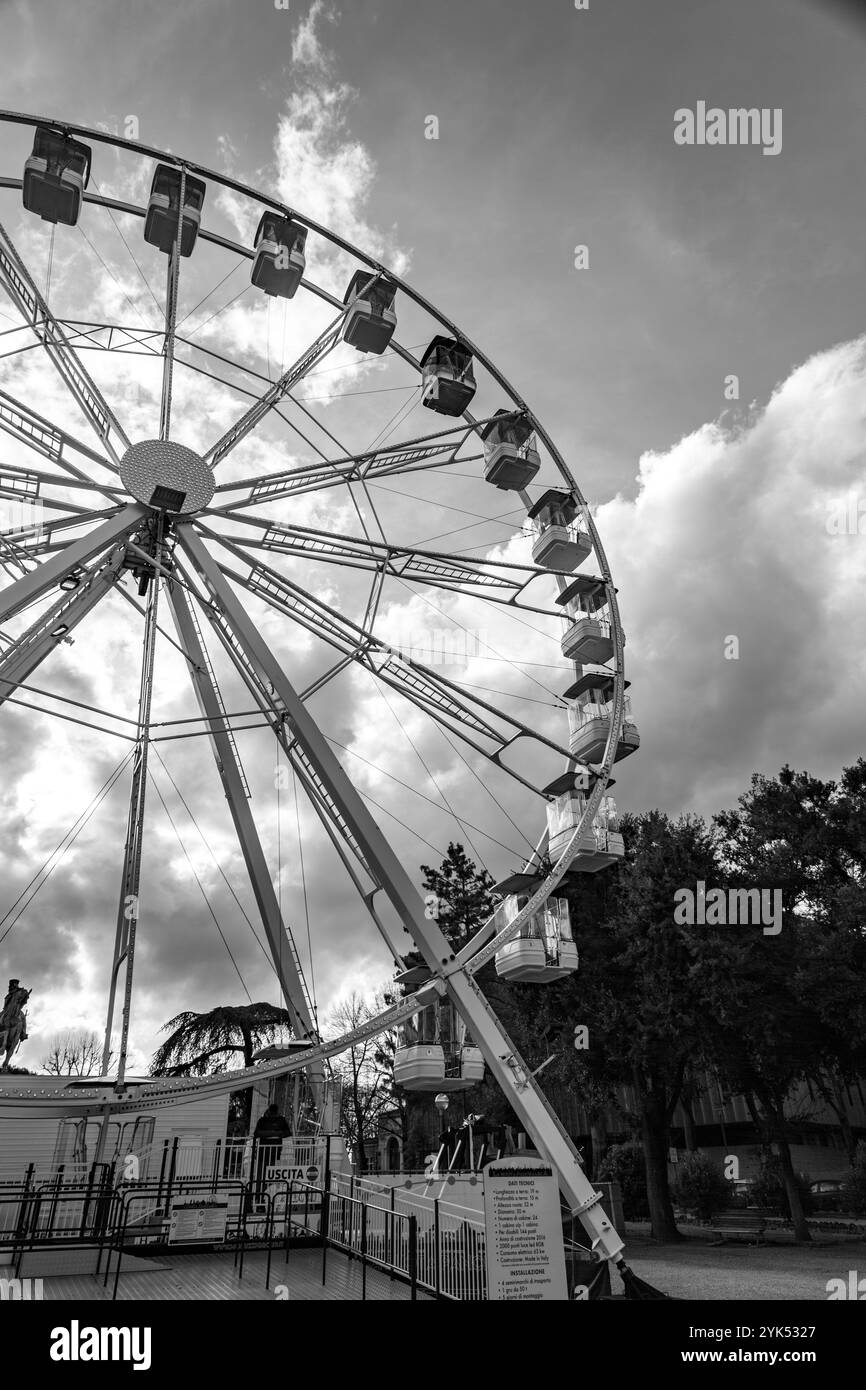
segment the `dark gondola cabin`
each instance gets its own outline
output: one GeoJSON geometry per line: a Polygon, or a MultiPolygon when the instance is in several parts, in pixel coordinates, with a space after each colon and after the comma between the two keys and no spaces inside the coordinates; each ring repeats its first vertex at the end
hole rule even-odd
{"type": "MultiPolygon", "coordinates": [[[[158,164],[154,173],[145,224],[145,240],[166,254],[170,254],[175,242],[180,204],[181,171],[171,166],[158,164]]],[[[187,174],[185,184],[183,220],[180,250],[181,257],[190,257],[198,234],[206,187],[203,181],[187,174]]]]}
{"type": "Polygon", "coordinates": [[[305,248],[307,229],[290,218],[268,211],[261,218],[255,238],[256,254],[251,275],[251,283],[271,296],[293,298],[299,286],[305,269],[305,248]]]}
{"type": "Polygon", "coordinates": [[[524,490],[539,472],[540,460],[531,426],[525,418],[505,410],[500,410],[479,431],[483,444],[485,458],[484,479],[502,490],[524,490]]]}
{"type": "Polygon", "coordinates": [[[23,203],[25,208],[49,222],[75,226],[78,219],[84,191],[88,183],[91,163],[91,148],[73,139],[62,131],[46,127],[37,127],[32,152],[25,163],[23,179],[23,203]]]}
{"type": "Polygon", "coordinates": [[[572,581],[556,598],[556,602],[565,609],[570,621],[561,642],[563,657],[582,664],[607,662],[614,654],[614,645],[607,590],[604,581],[599,577],[581,576],[572,581]]]}
{"type": "Polygon", "coordinates": [[[532,557],[536,564],[561,572],[573,572],[587,557],[593,548],[590,537],[578,524],[578,505],[570,493],[550,488],[534,504],[528,513],[533,529],[532,557]]]}
{"type": "Polygon", "coordinates": [[[360,269],[353,276],[344,295],[344,303],[348,304],[355,299],[346,315],[343,333],[345,341],[360,351],[379,355],[385,351],[396,328],[397,320],[393,305],[397,287],[379,275],[360,269]]]}
{"type": "Polygon", "coordinates": [[[437,336],[432,340],[421,359],[422,381],[422,405],[443,415],[458,417],[467,409],[476,392],[476,383],[473,370],[473,360],[471,352],[456,340],[443,336],[437,336]]]}

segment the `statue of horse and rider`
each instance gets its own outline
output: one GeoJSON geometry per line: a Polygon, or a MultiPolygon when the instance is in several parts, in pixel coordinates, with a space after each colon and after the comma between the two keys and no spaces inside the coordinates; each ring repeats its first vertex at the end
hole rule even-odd
{"type": "Polygon", "coordinates": [[[0,1017],[0,1052],[5,1051],[5,1059],[0,1067],[0,1071],[8,1071],[11,1059],[21,1042],[27,1039],[25,1007],[32,991],[22,988],[18,979],[11,979],[0,1017]]]}

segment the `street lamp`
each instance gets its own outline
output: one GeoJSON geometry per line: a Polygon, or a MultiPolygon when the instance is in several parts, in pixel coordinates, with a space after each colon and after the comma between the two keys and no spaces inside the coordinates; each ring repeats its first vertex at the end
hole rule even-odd
{"type": "MultiPolygon", "coordinates": [[[[449,1096],[445,1093],[437,1093],[434,1099],[434,1104],[440,1114],[440,1124],[443,1131],[445,1128],[445,1114],[449,1107],[449,1096]]],[[[439,1172],[439,1163],[442,1156],[443,1145],[441,1141],[438,1148],[436,1165],[434,1171],[439,1172]]]]}

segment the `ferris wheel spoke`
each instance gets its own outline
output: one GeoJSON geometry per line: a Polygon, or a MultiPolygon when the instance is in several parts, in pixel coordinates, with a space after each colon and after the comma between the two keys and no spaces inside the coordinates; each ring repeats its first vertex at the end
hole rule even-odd
{"type": "Polygon", "coordinates": [[[120,503],[115,507],[109,508],[83,516],[75,515],[56,520],[42,520],[39,524],[16,533],[15,542],[21,554],[33,560],[39,557],[64,549],[70,542],[67,532],[77,529],[86,524],[106,520],[118,514],[124,504],[120,503]]]}
{"type": "MultiPolygon", "coordinates": [[[[146,514],[145,508],[137,504],[129,504],[83,537],[68,543],[29,573],[0,591],[0,623],[4,622],[59,583],[60,579],[132,534],[146,514]]],[[[81,518],[75,518],[73,524],[80,524],[81,518]]]]}
{"type": "MultiPolygon", "coordinates": [[[[219,533],[201,523],[202,531],[237,552],[257,549],[371,571],[379,575],[426,585],[471,597],[499,603],[520,611],[561,619],[561,611],[520,601],[525,590],[536,579],[550,579],[554,572],[540,567],[499,561],[470,559],[444,551],[432,551],[394,545],[317,529],[277,524],[258,517],[237,518],[262,530],[260,538],[219,533]]],[[[253,556],[242,556],[254,564],[253,556]]]]}
{"type": "Polygon", "coordinates": [[[110,468],[110,464],[93,449],[57,426],[5,391],[0,390],[0,429],[29,447],[76,479],[79,485],[91,487],[107,498],[118,501],[120,496],[109,485],[93,482],[84,471],[67,457],[65,450],[70,449],[103,468],[110,468]]]}
{"type": "Polygon", "coordinates": [[[78,587],[72,593],[63,593],[0,657],[0,706],[7,701],[51,652],[68,639],[68,635],[117,584],[123,560],[124,549],[122,545],[115,548],[105,563],[81,570],[78,587]]]}
{"type": "Polygon", "coordinates": [[[293,582],[263,564],[254,565],[246,577],[222,565],[221,573],[258,597],[373,674],[514,779],[537,793],[541,790],[501,759],[503,754],[522,738],[538,741],[568,760],[568,750],[511,714],[476,696],[468,696],[459,686],[419,662],[399,656],[390,646],[293,582]]]}
{"type": "Polygon", "coordinates": [[[366,451],[281,471],[272,474],[230,482],[217,486],[215,493],[226,491],[244,491],[247,495],[243,498],[210,510],[232,512],[250,504],[279,500],[285,497],[350,482],[363,482],[373,478],[405,474],[419,470],[446,467],[456,462],[468,463],[480,460],[484,455],[480,453],[458,458],[459,452],[472,432],[463,427],[456,443],[452,438],[454,429],[366,451]]]}
{"type": "Polygon", "coordinates": [[[197,621],[184,589],[179,585],[168,586],[168,598],[179,642],[187,657],[188,669],[201,713],[208,722],[209,737],[230,812],[270,949],[273,964],[299,1037],[317,1038],[315,1019],[288,924],[283,919],[248,800],[248,790],[235,743],[228,724],[222,700],[197,621]]]}
{"type": "MultiPolygon", "coordinates": [[[[207,618],[249,692],[271,728],[307,798],[342,862],[374,925],[395,957],[399,958],[405,948],[397,942],[375,910],[374,897],[382,888],[346,818],[323,782],[302,746],[289,733],[281,706],[236,641],[223,615],[197,595],[207,618]]],[[[191,592],[195,592],[183,566],[178,564],[177,568],[191,592]]],[[[310,692],[305,690],[300,697],[305,700],[310,692]]]]}
{"type": "Polygon", "coordinates": [[[59,322],[40,292],[5,228],[0,222],[0,279],[9,297],[35,335],[98,436],[111,459],[111,463],[105,461],[103,466],[118,472],[121,453],[130,448],[130,442],[98,387],[89,375],[70,344],[59,322]]]}
{"type": "Polygon", "coordinates": [[[209,603],[224,617],[231,639],[264,684],[272,687],[296,744],[305,754],[311,769],[345,819],[372,870],[401,920],[417,942],[423,943],[436,959],[448,960],[449,948],[436,924],[426,919],[420,895],[312,716],[247,613],[222,570],[193,526],[178,527],[178,544],[208,592],[209,603]]]}
{"type": "Polygon", "coordinates": [[[235,448],[304,377],[320,361],[334,348],[339,340],[345,315],[351,306],[347,305],[337,317],[301,356],[208,451],[204,456],[213,469],[235,448]]]}

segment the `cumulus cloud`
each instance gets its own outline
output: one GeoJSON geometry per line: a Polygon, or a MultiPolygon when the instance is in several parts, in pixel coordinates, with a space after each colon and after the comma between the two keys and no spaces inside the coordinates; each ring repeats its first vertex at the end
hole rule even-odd
{"type": "Polygon", "coordinates": [[[752,409],[742,425],[707,424],[664,452],[641,457],[636,498],[619,496],[598,508],[597,521],[612,565],[627,636],[626,663],[643,744],[639,754],[619,766],[618,781],[629,803],[711,811],[734,801],[754,769],[772,774],[786,761],[829,776],[863,752],[863,705],[866,610],[860,598],[866,576],[866,536],[845,525],[833,528],[836,514],[849,517],[864,494],[866,340],[860,339],[820,353],[798,367],[778,386],[763,411],[752,409]],[[725,659],[725,642],[737,638],[739,659],[725,659]]]}
{"type": "Polygon", "coordinates": [[[293,38],[292,45],[292,63],[297,67],[307,67],[322,70],[327,69],[331,64],[331,57],[321,40],[319,33],[319,26],[321,22],[337,23],[337,15],[324,0],[315,0],[310,9],[300,24],[293,38]]]}

